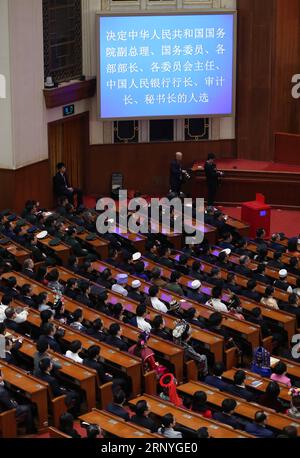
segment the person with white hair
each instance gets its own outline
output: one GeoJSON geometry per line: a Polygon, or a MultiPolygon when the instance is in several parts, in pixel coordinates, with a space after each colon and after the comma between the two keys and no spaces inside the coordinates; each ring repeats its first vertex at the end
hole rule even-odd
{"type": "Polygon", "coordinates": [[[180,195],[183,182],[185,178],[189,178],[187,171],[182,168],[182,164],[183,156],[182,152],[176,152],[175,159],[171,162],[170,169],[170,192],[175,194],[180,195]]]}

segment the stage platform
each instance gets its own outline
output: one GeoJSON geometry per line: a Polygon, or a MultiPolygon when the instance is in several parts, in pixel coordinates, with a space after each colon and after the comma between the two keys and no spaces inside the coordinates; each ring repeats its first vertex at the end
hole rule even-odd
{"type": "MultiPolygon", "coordinates": [[[[254,200],[257,192],[265,195],[267,203],[276,208],[300,209],[300,165],[295,165],[273,162],[256,161],[232,159],[223,159],[217,161],[219,170],[225,171],[225,177],[221,179],[221,184],[217,196],[217,203],[223,205],[237,205],[243,202],[254,200]]],[[[196,172],[197,165],[203,165],[203,163],[195,164],[193,178],[186,186],[186,192],[190,193],[193,197],[206,197],[206,185],[204,173],[203,171],[196,172]]]]}
{"type": "MultiPolygon", "coordinates": [[[[280,163],[272,162],[258,161],[239,159],[223,159],[218,161],[218,169],[226,171],[234,171],[241,170],[239,171],[267,172],[271,172],[294,173],[300,173],[300,165],[295,165],[280,163]]],[[[300,163],[300,157],[299,160],[300,163]]]]}

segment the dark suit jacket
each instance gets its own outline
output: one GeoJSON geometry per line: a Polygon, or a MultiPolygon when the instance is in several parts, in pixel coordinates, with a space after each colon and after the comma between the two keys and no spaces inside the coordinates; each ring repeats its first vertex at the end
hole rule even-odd
{"type": "Polygon", "coordinates": [[[37,373],[37,377],[44,381],[48,383],[51,388],[53,396],[56,397],[60,396],[64,394],[65,394],[65,390],[61,388],[59,383],[56,379],[56,378],[51,375],[50,375],[39,370],[37,373]]]}
{"type": "Polygon", "coordinates": [[[274,437],[274,433],[268,429],[260,425],[258,425],[254,423],[247,423],[245,430],[248,433],[257,437],[262,438],[270,438],[274,437]]]}
{"type": "Polygon", "coordinates": [[[226,424],[233,427],[235,429],[242,429],[243,427],[242,423],[235,417],[232,415],[227,415],[222,412],[215,412],[213,415],[213,419],[214,419],[219,422],[226,424]]]}
{"type": "Polygon", "coordinates": [[[241,293],[243,296],[248,298],[254,301],[259,302],[261,298],[260,294],[255,291],[243,290],[241,293]]]}
{"type": "Polygon", "coordinates": [[[289,284],[286,282],[279,279],[277,281],[276,279],[274,283],[274,287],[275,287],[284,291],[287,291],[289,287],[289,284]]]}
{"type": "Polygon", "coordinates": [[[225,391],[230,393],[232,388],[232,385],[229,384],[215,376],[211,375],[209,375],[205,377],[205,383],[222,391],[225,391]]]}
{"type": "Polygon", "coordinates": [[[143,416],[134,415],[131,419],[132,422],[138,425],[150,430],[152,432],[156,432],[158,429],[158,427],[151,418],[143,416]]]}
{"type": "Polygon", "coordinates": [[[235,268],[235,272],[241,275],[249,277],[252,277],[252,271],[246,267],[241,265],[237,265],[235,268]]]}
{"type": "Polygon", "coordinates": [[[126,421],[129,421],[130,419],[129,413],[123,408],[117,404],[111,403],[107,406],[106,410],[112,414],[113,414],[122,418],[126,421]]]}
{"type": "Polygon", "coordinates": [[[62,175],[59,171],[54,177],[53,180],[53,184],[54,192],[57,196],[64,195],[64,194],[69,186],[69,183],[68,178],[66,174],[62,175]]]}
{"type": "Polygon", "coordinates": [[[179,193],[182,183],[183,179],[182,174],[182,168],[180,163],[175,160],[174,159],[171,163],[170,168],[170,189],[174,192],[179,193]]]}
{"type": "Polygon", "coordinates": [[[187,292],[187,298],[191,299],[192,300],[197,302],[202,303],[204,304],[208,299],[208,297],[204,294],[200,292],[198,292],[198,293],[190,289],[188,289],[187,292]]]}
{"type": "Polygon", "coordinates": [[[217,169],[215,163],[211,164],[207,161],[206,160],[204,169],[208,185],[217,187],[218,185],[218,178],[217,169]]]}
{"type": "Polygon", "coordinates": [[[166,330],[156,330],[152,329],[151,334],[156,335],[156,336],[166,340],[171,341],[173,342],[173,338],[171,332],[169,332],[166,330]]]}
{"type": "Polygon", "coordinates": [[[145,300],[145,296],[142,294],[135,292],[137,291],[131,290],[128,293],[128,297],[138,302],[144,302],[145,300]]]}
{"type": "Polygon", "coordinates": [[[270,279],[264,275],[257,273],[254,271],[252,277],[253,279],[257,281],[265,284],[268,285],[271,283],[270,279]]]}
{"type": "Polygon", "coordinates": [[[105,374],[105,370],[102,364],[101,363],[89,358],[85,358],[83,361],[83,364],[86,365],[86,366],[96,370],[98,374],[101,385],[102,384],[112,381],[112,377],[110,377],[105,374]]]}
{"type": "Polygon", "coordinates": [[[6,387],[2,386],[0,386],[0,411],[3,412],[16,408],[18,405],[18,404],[13,398],[13,397],[10,392],[6,387]]]}
{"type": "Polygon", "coordinates": [[[18,333],[22,333],[22,326],[20,325],[14,321],[9,319],[5,319],[4,321],[5,327],[14,331],[18,333]]]}
{"type": "Polygon", "coordinates": [[[128,346],[122,339],[108,335],[105,341],[107,344],[117,348],[121,350],[126,352],[128,350],[128,346]]]}
{"type": "Polygon", "coordinates": [[[255,394],[251,393],[251,392],[244,388],[233,385],[231,388],[231,392],[235,395],[249,402],[253,402],[256,398],[255,394]]]}
{"type": "Polygon", "coordinates": [[[29,269],[24,269],[22,272],[22,274],[32,279],[33,279],[35,275],[34,271],[33,271],[29,269]]]}
{"type": "Polygon", "coordinates": [[[25,296],[21,296],[20,300],[29,307],[34,308],[36,307],[35,301],[30,297],[25,296]]]}
{"type": "Polygon", "coordinates": [[[55,339],[56,338],[48,337],[50,336],[45,336],[45,338],[47,341],[52,351],[59,353],[62,353],[62,351],[59,344],[55,339]]]}

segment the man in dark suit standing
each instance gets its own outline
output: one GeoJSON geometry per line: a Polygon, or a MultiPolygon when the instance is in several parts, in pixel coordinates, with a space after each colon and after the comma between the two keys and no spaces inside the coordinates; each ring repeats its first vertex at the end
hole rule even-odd
{"type": "Polygon", "coordinates": [[[53,179],[53,184],[54,192],[57,197],[66,196],[69,200],[70,203],[74,204],[74,195],[77,195],[77,206],[79,207],[83,202],[83,194],[81,189],[71,187],[66,172],[66,167],[64,163],[57,163],[57,172],[53,179]]]}
{"type": "Polygon", "coordinates": [[[223,175],[223,173],[217,170],[217,168],[215,162],[216,157],[215,154],[211,153],[208,156],[204,169],[206,177],[208,190],[208,194],[207,205],[209,206],[213,206],[215,202],[216,195],[219,184],[219,177],[223,175]]]}
{"type": "Polygon", "coordinates": [[[182,161],[183,155],[181,152],[177,152],[176,155],[176,159],[171,162],[170,169],[170,191],[177,194],[178,195],[180,194],[185,172],[182,168],[182,161]]]}

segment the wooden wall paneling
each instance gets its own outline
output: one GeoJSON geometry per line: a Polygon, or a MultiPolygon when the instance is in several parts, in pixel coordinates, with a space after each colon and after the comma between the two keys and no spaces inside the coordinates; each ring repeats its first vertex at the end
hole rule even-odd
{"type": "MultiPolygon", "coordinates": [[[[287,2],[283,0],[276,0],[276,12],[274,50],[275,60],[273,68],[273,74],[272,121],[272,130],[271,135],[275,132],[300,133],[300,101],[293,98],[291,94],[292,85],[291,80],[293,75],[300,73],[300,0],[290,0],[287,2]]],[[[272,135],[272,141],[274,147],[274,135],[272,135]]]]}
{"type": "Polygon", "coordinates": [[[272,153],[270,146],[272,84],[273,52],[275,0],[238,0],[237,6],[238,12],[237,90],[237,114],[236,118],[237,146],[237,153],[239,158],[259,160],[273,160],[272,153]]]}
{"type": "Polygon", "coordinates": [[[40,202],[41,207],[48,208],[52,205],[52,189],[50,177],[49,161],[47,160],[16,170],[15,172],[14,195],[14,209],[19,212],[24,208],[25,201],[30,199],[37,200],[40,202]]]}
{"type": "Polygon", "coordinates": [[[48,207],[52,204],[50,180],[49,164],[48,160],[46,160],[15,170],[0,170],[0,210],[9,208],[15,211],[19,212],[24,208],[24,204],[26,200],[34,199],[39,201],[42,207],[48,207]]]}
{"type": "Polygon", "coordinates": [[[279,132],[275,134],[275,151],[274,156],[276,162],[283,163],[299,165],[300,163],[300,135],[292,134],[288,134],[279,132]]]}
{"type": "Polygon", "coordinates": [[[12,170],[0,169],[0,211],[5,209],[12,208],[13,208],[14,198],[14,171],[12,170]]]}
{"type": "Polygon", "coordinates": [[[235,157],[236,152],[234,139],[221,141],[189,142],[177,142],[134,144],[114,145],[90,145],[86,166],[86,193],[94,195],[109,195],[111,188],[111,176],[113,172],[119,172],[123,174],[124,178],[124,187],[129,190],[139,190],[143,193],[159,195],[164,195],[168,192],[169,184],[169,168],[171,160],[174,158],[176,151],[182,151],[184,155],[184,165],[188,167],[192,165],[195,161],[204,161],[209,152],[215,152],[218,157],[223,158],[228,158],[235,157]]]}

